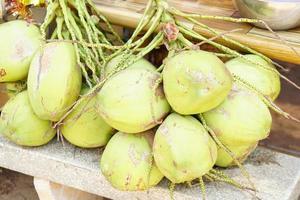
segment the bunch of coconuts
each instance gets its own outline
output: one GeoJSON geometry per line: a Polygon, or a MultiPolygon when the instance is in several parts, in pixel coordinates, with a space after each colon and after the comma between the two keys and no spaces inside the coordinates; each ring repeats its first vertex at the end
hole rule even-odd
{"type": "MultiPolygon", "coordinates": [[[[255,92],[238,83],[233,81],[232,74],[237,75],[254,86],[258,90],[273,100],[277,97],[280,91],[280,80],[277,74],[266,69],[258,68],[240,59],[233,59],[224,64],[220,59],[210,52],[198,50],[186,50],[165,59],[162,74],[158,73],[153,66],[145,60],[140,60],[128,68],[112,76],[104,85],[97,95],[97,109],[105,122],[118,131],[107,144],[101,159],[101,170],[110,183],[115,187],[121,190],[144,190],[158,183],[163,176],[169,179],[173,184],[190,182],[207,174],[214,166],[227,167],[237,164],[232,156],[223,148],[216,145],[216,141],[210,136],[207,127],[215,133],[219,141],[235,155],[235,159],[241,164],[256,147],[259,141],[267,137],[270,131],[272,120],[268,107],[255,92]]],[[[249,60],[267,67],[273,67],[257,55],[246,55],[249,60]]],[[[109,65],[108,70],[114,68],[116,61],[112,60],[113,66],[109,65]]]]}
{"type": "MultiPolygon", "coordinates": [[[[237,75],[252,85],[270,99],[275,100],[281,90],[279,76],[272,71],[257,67],[237,58],[224,63],[212,53],[199,50],[185,50],[165,59],[163,72],[159,73],[151,63],[144,59],[139,60],[124,70],[113,75],[94,96],[81,102],[65,119],[59,127],[59,132],[71,143],[82,148],[94,148],[106,145],[100,163],[102,173],[115,188],[128,191],[145,190],[158,184],[164,176],[174,183],[190,182],[207,174],[214,166],[227,167],[235,164],[232,157],[222,148],[218,146],[208,131],[207,126],[217,135],[218,140],[232,152],[241,163],[255,148],[258,142],[268,136],[272,120],[269,109],[256,93],[233,81],[232,74],[237,75]]],[[[76,62],[76,56],[73,44],[64,42],[44,43],[37,27],[24,21],[13,21],[0,25],[0,81],[8,83],[11,87],[19,81],[27,81],[27,87],[22,92],[12,93],[11,98],[4,107],[1,114],[1,133],[14,143],[26,146],[38,146],[48,143],[58,131],[52,125],[68,112],[79,96],[90,90],[83,85],[81,71],[76,62]]],[[[273,67],[258,55],[247,55],[248,59],[267,67],[273,67]]],[[[107,64],[105,73],[109,74],[119,63],[121,57],[115,57],[107,64]]]]}
{"type": "Polygon", "coordinates": [[[54,128],[54,124],[70,109],[72,105],[80,96],[89,90],[82,85],[82,73],[77,64],[77,60],[73,43],[59,42],[45,43],[37,26],[22,20],[15,20],[0,25],[0,53],[0,82],[6,83],[6,86],[10,100],[6,103],[1,112],[0,125],[1,133],[13,142],[20,145],[27,146],[38,146],[46,144],[56,135],[58,131],[63,134],[65,138],[75,145],[87,148],[99,147],[105,145],[113,134],[113,128],[107,124],[100,116],[95,108],[96,98],[85,101],[75,109],[72,112],[60,127],[59,130],[54,128]]]}

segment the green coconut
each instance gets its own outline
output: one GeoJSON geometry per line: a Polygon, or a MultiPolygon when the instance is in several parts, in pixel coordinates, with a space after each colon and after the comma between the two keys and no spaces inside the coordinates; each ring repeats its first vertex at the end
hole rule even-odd
{"type": "Polygon", "coordinates": [[[149,131],[143,133],[137,134],[128,134],[120,132],[116,133],[111,139],[106,146],[101,159],[100,165],[102,172],[106,178],[112,185],[114,187],[120,190],[131,191],[146,190],[153,186],[157,185],[161,180],[163,176],[157,168],[153,160],[152,154],[151,141],[148,140],[152,138],[154,133],[155,132],[149,131]]]}
{"type": "Polygon", "coordinates": [[[13,21],[7,22],[0,25],[0,82],[5,82],[16,81],[24,79],[28,75],[29,66],[34,54],[38,50],[42,43],[41,35],[38,27],[32,24],[22,20],[17,20],[13,21]]]}
{"type": "MultiPolygon", "coordinates": [[[[115,57],[107,63],[105,70],[105,76],[109,75],[110,73],[118,67],[118,65],[122,60],[122,55],[120,55],[115,57]]],[[[151,70],[156,70],[155,66],[153,65],[147,60],[143,58],[141,58],[130,66],[128,67],[132,68],[136,68],[134,67],[141,68],[145,68],[151,70]]],[[[131,60],[133,57],[132,55],[132,57],[131,60]]]]}
{"type": "Polygon", "coordinates": [[[65,114],[73,103],[78,98],[81,88],[81,71],[76,62],[76,55],[74,47],[71,43],[63,42],[53,42],[45,45],[43,49],[37,52],[32,61],[29,71],[27,85],[28,83],[28,91],[31,105],[35,113],[42,119],[57,121],[65,114]]]}
{"type": "Polygon", "coordinates": [[[170,107],[165,97],[161,84],[158,84],[160,79],[160,74],[156,71],[145,68],[129,68],[116,74],[107,81],[97,95],[98,99],[98,105],[99,111],[104,120],[111,126],[116,129],[126,133],[139,133],[150,129],[159,124],[162,119],[168,114],[170,107]]]}
{"type": "Polygon", "coordinates": [[[50,121],[43,120],[38,118],[34,113],[30,105],[27,91],[23,91],[10,99],[3,108],[1,115],[1,133],[5,136],[11,141],[17,144],[25,146],[38,146],[43,145],[47,143],[55,136],[56,132],[52,127],[52,125],[50,121]]]}
{"type": "MultiPolygon", "coordinates": [[[[231,60],[226,63],[226,66],[232,74],[234,74],[238,76],[252,85],[256,88],[266,96],[268,96],[273,100],[275,100],[278,96],[280,92],[281,88],[280,79],[279,75],[274,72],[255,65],[250,63],[246,61],[241,58],[236,58],[231,60]]],[[[251,54],[247,55],[245,55],[246,58],[253,62],[258,63],[263,66],[267,67],[274,68],[273,64],[269,63],[259,56],[251,54]]]]}
{"type": "MultiPolygon", "coordinates": [[[[91,148],[100,147],[106,145],[113,133],[113,128],[108,125],[97,112],[96,107],[96,98],[95,96],[90,99],[84,99],[68,116],[64,121],[61,127],[61,132],[68,141],[74,145],[85,148],[91,148]]],[[[84,94],[89,90],[85,87],[81,93],[84,94]]]]}
{"type": "MultiPolygon", "coordinates": [[[[254,151],[257,146],[258,142],[254,142],[256,143],[251,143],[247,145],[227,145],[227,149],[228,147],[232,153],[234,153],[235,156],[239,163],[243,163],[250,154],[254,151]]],[[[236,163],[232,157],[223,149],[219,147],[218,148],[218,155],[216,163],[217,166],[223,167],[227,167],[236,165],[236,163]]]]}
{"type": "Polygon", "coordinates": [[[232,79],[230,74],[221,60],[213,54],[209,52],[198,50],[190,50],[186,51],[183,51],[172,57],[166,60],[163,72],[164,91],[167,99],[173,109],[177,112],[184,115],[201,113],[209,110],[217,106],[225,99],[231,88],[232,84],[232,79]]]}
{"type": "Polygon", "coordinates": [[[172,112],[159,127],[156,132],[153,145],[153,153],[155,162],[158,168],[162,173],[165,176],[173,183],[181,183],[194,180],[201,177],[210,171],[215,163],[217,158],[217,148],[215,143],[200,122],[192,116],[182,116],[172,112]]]}
{"type": "MultiPolygon", "coordinates": [[[[272,118],[267,106],[264,103],[255,93],[237,84],[234,84],[232,89],[224,102],[216,108],[202,114],[207,124],[215,133],[220,141],[226,146],[233,151],[238,154],[237,156],[246,154],[249,150],[249,148],[259,141],[266,138],[269,134],[271,127],[272,122],[272,118]],[[243,148],[246,151],[242,151],[243,148]]],[[[217,159],[221,160],[224,158],[219,158],[217,159]]],[[[219,166],[224,166],[223,164],[219,166]]]]}

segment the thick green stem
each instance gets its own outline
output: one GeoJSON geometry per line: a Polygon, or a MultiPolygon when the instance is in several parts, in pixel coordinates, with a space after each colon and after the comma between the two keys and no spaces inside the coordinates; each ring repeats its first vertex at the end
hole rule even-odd
{"type": "Polygon", "coordinates": [[[127,42],[127,44],[131,44],[138,35],[149,22],[153,16],[155,12],[153,9],[149,15],[149,11],[154,8],[152,7],[154,2],[152,1],[154,0],[149,0],[146,7],[142,18],[139,22],[139,23],[135,29],[135,30],[130,38],[127,42]]]}
{"type": "MultiPolygon", "coordinates": [[[[64,18],[64,20],[69,31],[71,35],[72,40],[76,40],[76,37],[70,22],[68,17],[68,13],[66,3],[65,5],[65,0],[58,0],[60,4],[64,18]]],[[[80,56],[78,44],[76,42],[74,45],[78,64],[82,70],[84,76],[88,85],[91,87],[92,87],[92,85],[90,81],[90,79],[86,70],[85,67],[80,60],[80,56]]]]}
{"type": "Polygon", "coordinates": [[[122,45],[123,43],[123,42],[119,35],[117,34],[111,25],[108,21],[100,12],[96,7],[92,1],[90,0],[86,0],[87,2],[98,16],[103,22],[104,20],[104,22],[110,31],[117,39],[122,45]]]}
{"type": "Polygon", "coordinates": [[[40,28],[43,40],[44,39],[46,39],[46,30],[49,25],[55,17],[56,16],[55,11],[58,8],[59,4],[57,3],[49,2],[48,6],[47,7],[47,11],[44,21],[41,26],[40,28]]]}

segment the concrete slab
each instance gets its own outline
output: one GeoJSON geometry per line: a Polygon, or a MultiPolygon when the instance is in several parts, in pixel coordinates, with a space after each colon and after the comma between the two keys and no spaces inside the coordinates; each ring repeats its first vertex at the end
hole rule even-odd
{"type": "MultiPolygon", "coordinates": [[[[69,144],[64,146],[60,143],[53,141],[46,146],[37,148],[27,148],[16,146],[0,136],[0,166],[6,168],[24,173],[29,175],[46,179],[58,183],[116,200],[132,199],[151,200],[165,200],[170,199],[167,180],[163,180],[158,186],[143,192],[123,192],[115,189],[107,182],[99,169],[99,161],[102,149],[89,150],[77,148],[69,144]]],[[[276,153],[266,149],[258,148],[248,160],[245,165],[254,183],[259,191],[257,195],[260,199],[267,200],[296,200],[300,193],[300,159],[280,153],[276,153]]],[[[253,197],[248,193],[237,189],[222,183],[206,183],[208,200],[231,200],[250,199],[253,197]]],[[[174,195],[175,199],[186,200],[196,200],[201,199],[201,193],[198,187],[189,188],[183,184],[176,187],[174,195]]],[[[236,180],[245,181],[237,168],[223,170],[236,180]]]]}

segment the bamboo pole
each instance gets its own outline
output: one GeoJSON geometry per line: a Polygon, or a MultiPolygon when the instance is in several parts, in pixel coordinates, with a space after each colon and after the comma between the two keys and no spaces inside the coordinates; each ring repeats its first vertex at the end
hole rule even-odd
{"type": "MultiPolygon", "coordinates": [[[[251,32],[252,27],[248,25],[235,24],[227,22],[212,22],[214,28],[222,32],[227,31],[223,29],[228,29],[228,27],[234,29],[234,27],[239,28],[241,27],[245,30],[240,33],[231,33],[226,35],[266,55],[271,58],[293,63],[300,64],[300,57],[293,52],[293,50],[285,44],[278,40],[271,37],[256,34],[251,32]]],[[[96,4],[98,9],[114,24],[132,28],[135,28],[142,16],[142,9],[138,9],[142,6],[131,1],[126,1],[124,4],[124,1],[115,0],[113,4],[108,4],[109,0],[94,0],[96,4]],[[133,7],[130,9],[131,5],[133,7]]],[[[184,22],[187,26],[196,31],[208,37],[212,37],[213,35],[209,31],[198,26],[196,26],[188,22],[184,22]]],[[[296,51],[300,53],[300,43],[294,42],[289,42],[289,45],[293,47],[296,51]]],[[[188,7],[194,5],[189,1],[187,1],[187,7],[185,7],[185,11],[189,9],[188,7]]],[[[219,39],[219,42],[227,44],[223,39],[219,39]]],[[[226,7],[225,12],[227,13],[229,12],[226,7]]],[[[192,10],[194,8],[189,8],[192,10]]],[[[295,34],[293,32],[293,37],[295,34]]],[[[208,22],[207,20],[204,22],[208,22]]],[[[300,38],[300,32],[299,35],[300,38]]]]}

